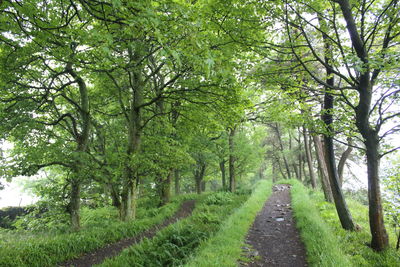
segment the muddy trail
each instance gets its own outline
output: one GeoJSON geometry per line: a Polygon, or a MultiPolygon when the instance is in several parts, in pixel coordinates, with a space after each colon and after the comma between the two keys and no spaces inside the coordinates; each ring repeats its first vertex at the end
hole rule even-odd
{"type": "Polygon", "coordinates": [[[138,243],[145,238],[151,238],[155,236],[157,232],[169,225],[179,220],[189,216],[192,212],[195,206],[195,200],[188,200],[183,202],[180,208],[172,217],[167,219],[160,224],[156,225],[145,231],[133,237],[129,238],[123,239],[115,243],[109,244],[104,247],[92,252],[85,254],[78,258],[70,260],[66,262],[59,264],[59,266],[64,267],[68,267],[72,266],[77,267],[89,267],[103,262],[107,258],[113,257],[117,255],[124,249],[128,247],[138,243]]]}
{"type": "Polygon", "coordinates": [[[248,262],[240,262],[240,266],[258,267],[263,266],[298,267],[307,266],[306,259],[306,252],[295,225],[291,208],[290,189],[290,185],[281,184],[273,186],[273,193],[257,216],[246,238],[246,242],[249,246],[243,247],[244,255],[248,260],[248,262]]]}

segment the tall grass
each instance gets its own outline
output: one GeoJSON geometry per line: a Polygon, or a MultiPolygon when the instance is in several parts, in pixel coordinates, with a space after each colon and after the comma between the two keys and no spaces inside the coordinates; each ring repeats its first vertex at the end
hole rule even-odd
{"type": "MultiPolygon", "coordinates": [[[[8,231],[2,235],[3,239],[8,237],[11,239],[0,242],[0,266],[9,267],[16,266],[21,267],[25,266],[34,267],[55,266],[56,264],[78,256],[84,253],[89,252],[126,237],[131,237],[161,222],[168,217],[172,216],[179,207],[184,198],[180,198],[164,207],[157,209],[149,209],[146,211],[139,211],[143,216],[142,218],[131,222],[122,222],[115,220],[105,220],[101,223],[101,218],[84,216],[83,221],[84,228],[79,232],[69,232],[50,235],[43,232],[33,233],[26,232],[17,234],[18,237],[11,237],[12,232],[8,231]]],[[[105,210],[99,210],[98,214],[104,214],[105,210]]]]}
{"type": "Polygon", "coordinates": [[[385,251],[380,253],[376,252],[369,247],[371,236],[369,228],[368,210],[368,206],[364,205],[357,201],[347,198],[347,203],[355,222],[361,226],[361,230],[356,232],[349,232],[341,228],[334,204],[324,201],[322,193],[316,192],[311,195],[318,208],[322,217],[340,243],[342,250],[349,258],[352,266],[359,267],[359,266],[372,267],[391,267],[400,266],[400,253],[394,249],[396,240],[394,229],[388,224],[386,224],[387,229],[390,239],[390,248],[385,251]]]}
{"type": "Polygon", "coordinates": [[[309,266],[328,267],[342,267],[351,266],[348,256],[344,254],[338,239],[321,217],[321,216],[316,207],[316,203],[310,198],[308,189],[306,189],[299,181],[294,180],[284,182],[292,184],[291,194],[293,210],[297,228],[299,229],[302,240],[305,245],[307,253],[307,259],[309,266]]]}
{"type": "Polygon", "coordinates": [[[200,199],[196,202],[196,206],[191,217],[189,217],[169,226],[157,233],[155,237],[150,240],[146,239],[140,243],[126,249],[118,256],[107,260],[98,266],[107,267],[135,267],[144,266],[148,267],[169,266],[180,266],[185,263],[190,256],[196,251],[198,246],[205,240],[220,229],[221,223],[237,208],[249,197],[245,194],[235,194],[222,192],[206,195],[202,195],[200,199]]]}
{"type": "Polygon", "coordinates": [[[220,230],[216,234],[208,240],[202,243],[197,254],[189,260],[189,262],[184,266],[191,267],[198,267],[202,266],[206,267],[217,266],[222,266],[226,267],[238,265],[238,260],[241,255],[245,237],[257,214],[261,209],[264,203],[271,193],[271,185],[270,181],[262,180],[256,184],[254,192],[248,200],[233,214],[223,223],[220,230]]]}

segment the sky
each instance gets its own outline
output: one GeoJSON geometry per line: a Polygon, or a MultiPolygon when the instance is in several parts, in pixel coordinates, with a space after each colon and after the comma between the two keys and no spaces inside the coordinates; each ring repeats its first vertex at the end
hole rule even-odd
{"type": "Polygon", "coordinates": [[[0,208],[11,206],[24,206],[32,204],[36,202],[37,198],[27,193],[22,192],[24,191],[22,187],[19,182],[19,178],[15,178],[14,182],[10,183],[9,183],[2,181],[2,183],[5,184],[5,189],[0,191],[0,208]]]}

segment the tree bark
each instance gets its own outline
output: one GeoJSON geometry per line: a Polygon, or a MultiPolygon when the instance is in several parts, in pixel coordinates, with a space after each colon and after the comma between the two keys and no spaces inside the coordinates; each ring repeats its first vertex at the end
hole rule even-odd
{"type": "Polygon", "coordinates": [[[206,188],[206,181],[202,180],[201,183],[201,192],[205,192],[206,188]]]}
{"type": "Polygon", "coordinates": [[[120,211],[122,221],[128,221],[135,218],[136,210],[136,186],[138,179],[137,173],[134,171],[135,166],[132,166],[132,158],[140,151],[142,130],[142,121],[141,106],[143,102],[143,82],[141,64],[138,63],[141,62],[143,54],[143,48],[139,44],[133,53],[132,49],[128,49],[128,54],[132,61],[138,64],[130,73],[131,81],[130,80],[131,88],[131,93],[130,108],[127,115],[128,141],[124,174],[124,180],[122,194],[121,213],[120,211]]]}
{"type": "Polygon", "coordinates": [[[343,182],[343,176],[344,168],[345,164],[351,153],[353,149],[352,146],[352,139],[350,138],[347,139],[349,145],[348,146],[347,148],[342,154],[338,164],[338,169],[339,183],[342,188],[343,182]]]}
{"type": "Polygon", "coordinates": [[[221,160],[219,163],[220,170],[221,172],[222,186],[223,190],[226,190],[227,189],[226,182],[226,171],[225,166],[226,160],[221,160]]]}
{"type": "Polygon", "coordinates": [[[321,183],[322,187],[325,197],[326,201],[333,203],[334,201],[332,192],[329,180],[329,176],[327,167],[326,162],[325,152],[324,152],[322,143],[319,137],[320,136],[315,135],[314,134],[313,139],[315,146],[316,156],[321,176],[321,183]]]}
{"type": "Polygon", "coordinates": [[[308,138],[307,134],[306,129],[307,128],[303,127],[303,132],[304,144],[306,156],[307,163],[309,171],[311,183],[313,189],[316,189],[316,181],[315,174],[312,162],[312,157],[309,144],[308,142],[308,138]]]}
{"type": "Polygon", "coordinates": [[[120,209],[121,203],[117,190],[114,185],[110,184],[108,185],[112,202],[112,206],[116,207],[116,208],[120,209]]]}
{"type": "Polygon", "coordinates": [[[276,165],[277,165],[275,160],[273,158],[272,161],[272,180],[274,184],[277,180],[277,169],[276,165]]]}
{"type": "Polygon", "coordinates": [[[71,225],[74,230],[79,230],[80,228],[80,187],[81,187],[79,179],[73,179],[71,183],[71,190],[70,203],[69,210],[70,208],[70,213],[71,225]]]}
{"type": "MultiPolygon", "coordinates": [[[[82,77],[77,74],[73,68],[73,62],[68,62],[66,66],[66,70],[74,79],[78,84],[80,100],[79,107],[79,114],[81,121],[81,130],[79,133],[78,129],[74,129],[74,133],[77,146],[76,151],[79,154],[86,154],[88,150],[89,141],[91,124],[90,119],[90,112],[88,90],[85,82],[82,77]]],[[[80,198],[81,184],[84,174],[81,173],[83,167],[85,163],[80,155],[77,159],[74,159],[74,164],[73,171],[75,175],[72,176],[70,198],[70,203],[69,207],[70,209],[71,225],[73,229],[78,230],[80,229],[80,198]]],[[[73,54],[71,57],[75,56],[73,54]]]]}
{"type": "MultiPolygon", "coordinates": [[[[375,128],[371,126],[369,122],[371,107],[373,88],[374,82],[379,74],[380,70],[379,68],[374,71],[372,77],[366,46],[364,42],[364,36],[361,37],[357,28],[352,12],[351,5],[349,0],[338,0],[343,16],[346,22],[346,26],[355,52],[363,64],[363,71],[358,73],[356,88],[359,95],[359,102],[355,109],[356,115],[356,125],[361,135],[363,136],[366,149],[368,176],[369,219],[371,235],[372,235],[371,246],[375,251],[382,251],[389,247],[389,239],[385,228],[383,214],[380,189],[379,176],[379,137],[378,135],[379,127],[375,128]]],[[[386,49],[390,43],[387,37],[391,35],[392,26],[389,26],[383,41],[382,49],[386,49]]]]}
{"type": "Polygon", "coordinates": [[[202,190],[202,181],[204,177],[206,169],[206,164],[203,162],[198,162],[194,174],[196,190],[197,194],[201,194],[202,190]]]}
{"type": "Polygon", "coordinates": [[[278,140],[281,153],[281,155],[283,159],[287,174],[288,179],[291,179],[291,174],[288,161],[287,160],[285,155],[284,154],[284,148],[281,135],[279,128],[279,126],[276,122],[274,127],[276,134],[278,140]]]}
{"type": "Polygon", "coordinates": [[[234,139],[236,132],[236,125],[235,127],[230,129],[228,141],[229,143],[229,191],[231,192],[235,192],[236,188],[236,182],[235,167],[235,163],[234,146],[234,139]]]}
{"type": "MultiPolygon", "coordinates": [[[[347,230],[355,230],[355,225],[352,218],[350,211],[349,211],[340,186],[336,167],[334,150],[333,143],[333,138],[332,136],[334,132],[332,127],[333,119],[332,115],[334,104],[334,99],[333,95],[329,93],[328,88],[325,88],[323,112],[322,118],[326,126],[327,133],[324,134],[324,143],[326,160],[329,179],[337,212],[341,223],[342,227],[347,230]]],[[[326,68],[327,76],[327,84],[334,86],[334,79],[331,72],[330,68],[326,68]]],[[[326,63],[330,61],[331,55],[327,55],[329,52],[330,47],[327,41],[325,35],[324,38],[326,53],[326,63]]]]}
{"type": "Polygon", "coordinates": [[[176,169],[174,170],[174,174],[175,190],[175,195],[179,195],[181,193],[180,190],[180,171],[176,169]]]}
{"type": "Polygon", "coordinates": [[[162,179],[160,185],[161,186],[160,191],[160,206],[167,205],[165,204],[169,203],[171,194],[171,185],[172,177],[174,173],[172,169],[168,174],[167,177],[162,179]]]}
{"type": "Polygon", "coordinates": [[[368,178],[368,188],[369,210],[369,217],[370,227],[372,234],[371,247],[378,251],[382,251],[388,247],[388,236],[384,224],[384,216],[382,206],[379,177],[379,139],[378,135],[375,131],[371,131],[366,134],[364,134],[367,158],[368,178]]]}

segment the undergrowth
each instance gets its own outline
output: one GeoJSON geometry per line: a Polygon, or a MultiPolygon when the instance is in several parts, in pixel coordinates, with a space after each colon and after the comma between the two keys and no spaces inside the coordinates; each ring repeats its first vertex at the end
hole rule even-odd
{"type": "Polygon", "coordinates": [[[355,222],[362,227],[360,231],[346,231],[341,226],[334,204],[325,201],[322,192],[318,191],[314,191],[306,188],[299,182],[295,180],[285,181],[282,182],[292,184],[292,204],[298,228],[300,231],[302,239],[306,246],[308,262],[310,266],[330,266],[334,267],[339,266],[344,267],[351,266],[358,267],[362,266],[369,267],[390,267],[399,266],[400,258],[400,253],[394,249],[396,239],[395,237],[394,230],[390,225],[386,225],[392,246],[387,250],[381,253],[376,252],[369,247],[371,236],[369,230],[368,207],[348,197],[346,200],[350,211],[355,222]]]}
{"type": "Polygon", "coordinates": [[[238,265],[238,261],[241,256],[245,237],[257,214],[271,193],[271,185],[270,181],[262,180],[256,184],[254,192],[246,202],[222,224],[221,229],[216,233],[217,234],[201,244],[197,254],[193,256],[185,266],[190,267],[197,267],[222,266],[226,267],[238,265]]]}
{"type": "Polygon", "coordinates": [[[360,267],[358,266],[379,267],[391,267],[400,265],[400,252],[395,250],[395,246],[396,238],[394,230],[389,224],[386,224],[387,231],[390,239],[390,248],[381,253],[376,252],[368,246],[371,240],[371,236],[369,228],[368,211],[368,206],[364,205],[357,201],[347,198],[347,203],[355,223],[361,226],[361,230],[356,232],[345,231],[345,230],[341,228],[334,204],[325,201],[321,192],[316,192],[311,194],[312,199],[316,204],[322,217],[329,227],[334,233],[340,244],[343,251],[349,258],[351,262],[351,266],[360,267]]]}
{"type": "Polygon", "coordinates": [[[103,208],[94,210],[82,209],[82,230],[78,232],[73,232],[69,230],[57,230],[49,228],[47,232],[42,230],[33,231],[25,230],[16,231],[4,230],[0,231],[0,266],[9,267],[16,266],[20,267],[27,266],[53,266],[59,263],[78,256],[83,253],[95,250],[109,243],[115,242],[123,238],[131,237],[161,222],[168,217],[172,216],[187,197],[193,197],[193,195],[178,198],[162,208],[142,207],[138,206],[138,219],[131,222],[122,222],[117,219],[117,211],[109,208],[103,208]]]}
{"type": "Polygon", "coordinates": [[[107,260],[98,266],[106,267],[115,266],[144,266],[148,267],[155,266],[178,266],[184,264],[188,257],[194,253],[199,245],[219,229],[221,224],[226,218],[231,213],[247,199],[248,194],[240,194],[224,193],[220,192],[206,195],[201,195],[197,201],[192,216],[189,217],[169,226],[158,232],[154,238],[144,240],[140,243],[125,249],[119,256],[107,260]]]}
{"type": "Polygon", "coordinates": [[[306,248],[307,254],[307,261],[309,266],[328,267],[343,267],[350,266],[349,258],[344,254],[338,239],[321,217],[314,203],[309,196],[308,191],[301,183],[296,180],[287,180],[279,182],[292,184],[291,195],[293,212],[296,221],[296,225],[299,230],[302,240],[306,248]]]}

